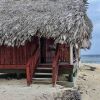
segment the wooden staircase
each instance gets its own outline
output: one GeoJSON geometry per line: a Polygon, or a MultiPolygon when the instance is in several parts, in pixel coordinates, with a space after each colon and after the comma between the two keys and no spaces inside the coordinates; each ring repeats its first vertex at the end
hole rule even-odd
{"type": "Polygon", "coordinates": [[[34,83],[51,83],[52,81],[52,64],[50,63],[46,64],[39,64],[35,71],[33,78],[32,78],[34,83]]]}
{"type": "MultiPolygon", "coordinates": [[[[65,67],[66,71],[68,69],[72,70],[69,72],[72,73],[73,65],[63,64],[65,65],[61,64],[60,65],[60,61],[65,61],[63,62],[67,61],[65,52],[62,50],[66,50],[64,48],[62,49],[63,48],[59,47],[63,45],[58,45],[58,47],[55,52],[55,54],[53,58],[51,63],[45,63],[41,64],[41,62],[39,65],[40,54],[40,50],[38,47],[37,49],[33,56],[30,58],[27,64],[26,68],[27,84],[28,85],[32,84],[32,82],[36,82],[41,83],[48,82],[52,83],[53,86],[55,86],[58,78],[58,71],[61,66],[64,67],[65,67]]],[[[72,74],[70,74],[70,77],[72,77],[72,74]]]]}
{"type": "Polygon", "coordinates": [[[30,75],[33,75],[33,79],[31,76],[32,81],[31,79],[31,84],[33,81],[36,82],[40,83],[44,82],[42,83],[46,82],[45,83],[49,82],[52,83],[53,86],[55,86],[58,78],[58,65],[59,67],[58,62],[59,64],[60,51],[61,50],[57,49],[55,54],[53,58],[53,62],[52,63],[38,64],[35,70],[33,71],[34,73],[30,75]]]}

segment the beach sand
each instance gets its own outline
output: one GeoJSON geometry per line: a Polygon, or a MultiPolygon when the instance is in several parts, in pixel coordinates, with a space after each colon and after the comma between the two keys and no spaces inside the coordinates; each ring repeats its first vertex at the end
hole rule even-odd
{"type": "Polygon", "coordinates": [[[86,64],[88,63],[84,63],[80,65],[80,68],[78,73],[77,82],[77,87],[80,92],[82,96],[82,100],[100,100],[100,64],[88,64],[90,63],[86,64]]]}
{"type": "Polygon", "coordinates": [[[15,79],[5,80],[7,79],[0,79],[0,100],[80,100],[80,95],[77,91],[77,90],[70,88],[65,88],[65,87],[60,85],[56,85],[56,87],[52,87],[52,85],[50,84],[32,84],[32,85],[28,87],[26,84],[26,80],[24,79],[19,80],[15,79]]]}
{"type": "Polygon", "coordinates": [[[51,87],[53,86],[49,84],[50,85],[32,84],[29,88],[26,84],[26,80],[22,79],[23,80],[13,80],[15,79],[10,80],[0,79],[0,100],[54,100],[54,96],[55,98],[57,94],[60,95],[64,90],[65,92],[65,88],[62,86],[58,85],[54,88],[55,87],[51,87]]]}
{"type": "MultiPolygon", "coordinates": [[[[36,84],[32,84],[29,88],[28,86],[27,88],[26,81],[25,79],[16,80],[18,79],[9,79],[11,80],[4,79],[0,79],[0,100],[54,100],[54,97],[59,96],[66,90],[73,90],[73,88],[66,88],[63,86],[57,85],[54,89],[51,84],[47,85],[36,84]]],[[[81,93],[82,99],[83,100],[100,100],[100,65],[98,64],[89,64],[83,63],[85,64],[81,64],[81,66],[78,72],[78,75],[76,81],[76,85],[75,89],[79,89],[77,90],[81,93]]],[[[61,99],[56,99],[59,100],[63,100],[61,99]]],[[[68,100],[70,100],[69,98],[68,100]]]]}

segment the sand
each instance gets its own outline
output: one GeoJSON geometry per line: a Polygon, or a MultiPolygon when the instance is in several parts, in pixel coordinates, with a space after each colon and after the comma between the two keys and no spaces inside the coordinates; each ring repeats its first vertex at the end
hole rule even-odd
{"type": "Polygon", "coordinates": [[[89,64],[84,63],[83,65],[82,63],[78,74],[77,83],[78,90],[79,90],[82,96],[82,100],[100,100],[100,64],[91,64],[87,63],[89,64]]]}
{"type": "Polygon", "coordinates": [[[22,79],[22,80],[11,79],[13,80],[0,79],[0,100],[81,100],[80,95],[75,89],[69,88],[65,88],[64,86],[56,85],[56,87],[52,87],[52,85],[50,84],[46,84],[48,85],[44,84],[45,85],[41,84],[32,84],[30,87],[26,86],[26,80],[22,79]]]}
{"type": "MultiPolygon", "coordinates": [[[[81,94],[82,98],[82,100],[99,100],[100,98],[100,65],[98,64],[81,64],[81,66],[78,72],[78,75],[76,81],[76,87],[72,88],[67,88],[63,86],[57,85],[55,88],[50,84],[45,85],[41,84],[33,84],[29,87],[27,87],[26,82],[26,80],[24,79],[16,80],[18,79],[9,79],[11,80],[4,79],[0,79],[0,100],[55,100],[54,98],[58,96],[61,96],[62,93],[67,90],[71,90],[78,89],[78,90],[81,94]]],[[[59,100],[63,100],[61,99],[56,99],[59,100]]],[[[67,100],[71,100],[73,99],[69,99],[67,100]]],[[[66,100],[68,99],[63,99],[66,100]]],[[[79,100],[78,98],[77,100],[79,100]]]]}
{"type": "Polygon", "coordinates": [[[30,87],[26,86],[26,80],[22,79],[23,80],[15,80],[17,79],[9,80],[3,79],[1,80],[0,81],[0,100],[53,100],[53,96],[57,94],[54,94],[58,91],[59,93],[59,91],[63,91],[64,89],[64,87],[59,85],[58,85],[54,88],[53,89],[52,85],[46,85],[36,84],[32,84],[30,87]],[[46,99],[47,98],[49,99],[46,99]]]}

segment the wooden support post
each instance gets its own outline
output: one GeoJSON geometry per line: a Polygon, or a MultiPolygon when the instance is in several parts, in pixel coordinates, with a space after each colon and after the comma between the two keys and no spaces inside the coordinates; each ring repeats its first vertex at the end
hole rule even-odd
{"type": "MultiPolygon", "coordinates": [[[[73,47],[74,46],[70,45],[70,64],[73,65],[73,47]]],[[[73,82],[73,68],[71,72],[70,72],[68,80],[71,82],[73,82]]]]}
{"type": "Polygon", "coordinates": [[[31,82],[31,78],[30,71],[30,67],[28,66],[26,66],[26,75],[27,81],[27,85],[30,86],[31,82]]]}
{"type": "Polygon", "coordinates": [[[70,63],[72,66],[73,62],[73,47],[74,46],[70,45],[70,63]]]}

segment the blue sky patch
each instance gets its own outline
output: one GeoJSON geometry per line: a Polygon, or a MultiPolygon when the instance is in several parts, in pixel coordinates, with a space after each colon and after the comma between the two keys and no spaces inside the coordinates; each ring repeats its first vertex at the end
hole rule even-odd
{"type": "Polygon", "coordinates": [[[88,0],[89,5],[87,13],[89,17],[92,21],[93,25],[92,39],[91,42],[92,40],[92,45],[90,50],[82,50],[81,54],[84,55],[89,55],[96,54],[94,55],[99,54],[100,54],[100,0],[88,0]]]}

